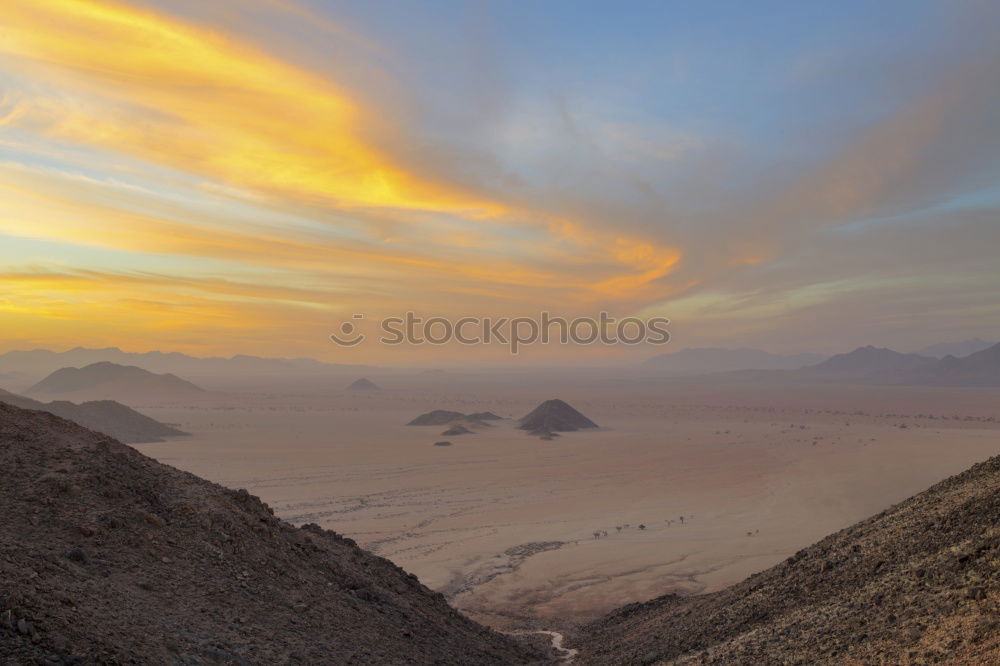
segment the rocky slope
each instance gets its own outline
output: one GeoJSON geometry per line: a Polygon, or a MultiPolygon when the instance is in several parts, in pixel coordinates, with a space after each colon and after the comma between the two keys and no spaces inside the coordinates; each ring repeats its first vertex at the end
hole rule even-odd
{"type": "Polygon", "coordinates": [[[350,540],[311,525],[298,529],[277,519],[269,508],[247,492],[230,490],[161,464],[112,439],[47,413],[0,405],[0,662],[16,664],[515,664],[544,663],[549,655],[466,619],[402,569],[359,548],[350,540]]]}
{"type": "Polygon", "coordinates": [[[187,435],[188,434],[144,415],[118,402],[107,400],[86,402],[79,404],[66,401],[56,401],[45,403],[0,390],[0,401],[25,409],[46,411],[89,428],[106,434],[125,443],[141,443],[160,442],[167,438],[187,435]]]}
{"type": "Polygon", "coordinates": [[[1000,457],[994,457],[885,511],[808,547],[779,565],[718,593],[684,598],[670,595],[621,608],[583,630],[577,644],[585,664],[1000,664],[1000,457]]]}

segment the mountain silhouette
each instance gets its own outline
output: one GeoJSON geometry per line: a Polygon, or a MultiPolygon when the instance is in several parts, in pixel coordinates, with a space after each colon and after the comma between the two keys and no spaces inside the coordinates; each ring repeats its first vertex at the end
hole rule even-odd
{"type": "Polygon", "coordinates": [[[558,399],[551,399],[542,403],[519,421],[518,428],[540,434],[556,432],[565,432],[600,427],[567,403],[558,399]]]}
{"type": "Polygon", "coordinates": [[[27,394],[34,396],[84,396],[90,398],[113,399],[125,402],[179,398],[196,396],[202,392],[201,388],[172,374],[156,374],[135,366],[124,366],[108,362],[98,362],[82,368],[61,368],[27,390],[27,394]]]}
{"type": "Polygon", "coordinates": [[[350,384],[346,389],[350,391],[381,391],[380,387],[366,378],[359,378],[350,384]]]}
{"type": "Polygon", "coordinates": [[[140,353],[126,352],[116,347],[97,349],[77,347],[63,352],[42,349],[30,350],[15,350],[0,354],[0,372],[13,373],[38,380],[63,367],[82,367],[99,362],[108,362],[139,367],[155,373],[170,373],[185,377],[214,379],[220,377],[316,376],[349,371],[357,375],[370,366],[347,364],[332,364],[306,358],[270,358],[239,354],[231,357],[197,357],[177,352],[152,351],[140,353]]]}
{"type": "Polygon", "coordinates": [[[890,349],[865,346],[856,349],[848,353],[838,354],[818,364],[801,369],[802,373],[819,375],[831,378],[838,377],[864,379],[879,379],[894,380],[917,372],[921,369],[933,365],[937,360],[915,354],[900,353],[890,349]]]}
{"type": "Polygon", "coordinates": [[[1000,386],[1000,343],[988,348],[961,358],[949,356],[939,359],[912,354],[904,354],[888,349],[869,346],[859,348],[849,353],[836,355],[821,363],[795,371],[787,376],[803,379],[881,384],[934,385],[961,386],[1000,386]]]}

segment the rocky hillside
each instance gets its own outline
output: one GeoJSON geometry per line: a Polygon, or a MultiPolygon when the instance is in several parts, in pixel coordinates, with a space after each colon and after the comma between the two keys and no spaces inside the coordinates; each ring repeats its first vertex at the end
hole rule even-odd
{"type": "Polygon", "coordinates": [[[670,595],[621,608],[583,630],[578,646],[585,664],[1000,664],[1000,457],[994,457],[880,514],[822,540],[775,567],[717,593],[685,598],[670,595]]]}
{"type": "Polygon", "coordinates": [[[0,662],[16,664],[517,664],[544,663],[547,654],[476,624],[450,608],[443,598],[388,561],[361,550],[350,540],[311,525],[299,529],[277,519],[266,505],[243,490],[229,490],[157,462],[112,439],[47,413],[0,405],[0,662]]]}

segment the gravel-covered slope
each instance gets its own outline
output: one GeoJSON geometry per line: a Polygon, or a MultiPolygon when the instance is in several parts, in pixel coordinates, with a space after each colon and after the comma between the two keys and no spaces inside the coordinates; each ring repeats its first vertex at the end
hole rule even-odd
{"type": "Polygon", "coordinates": [[[388,561],[365,552],[349,540],[314,526],[296,528],[275,518],[270,509],[245,491],[233,491],[161,464],[112,439],[46,413],[0,404],[0,663],[203,664],[542,664],[548,656],[512,638],[490,631],[458,614],[437,594],[388,561]]]}
{"type": "Polygon", "coordinates": [[[594,664],[1000,664],[1000,457],[994,457],[873,517],[826,538],[776,566],[718,593],[684,598],[670,595],[619,609],[583,629],[574,646],[581,649],[581,663],[594,664]]]}

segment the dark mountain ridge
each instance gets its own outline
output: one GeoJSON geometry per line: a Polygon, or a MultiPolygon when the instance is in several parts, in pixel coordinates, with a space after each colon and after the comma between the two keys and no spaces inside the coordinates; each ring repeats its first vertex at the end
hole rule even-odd
{"type": "Polygon", "coordinates": [[[353,541],[311,524],[298,529],[276,518],[266,504],[246,492],[227,489],[157,462],[116,441],[48,413],[0,404],[0,516],[0,655],[10,664],[529,664],[546,662],[548,654],[474,623],[448,606],[444,598],[392,563],[358,548],[353,541]]]}

